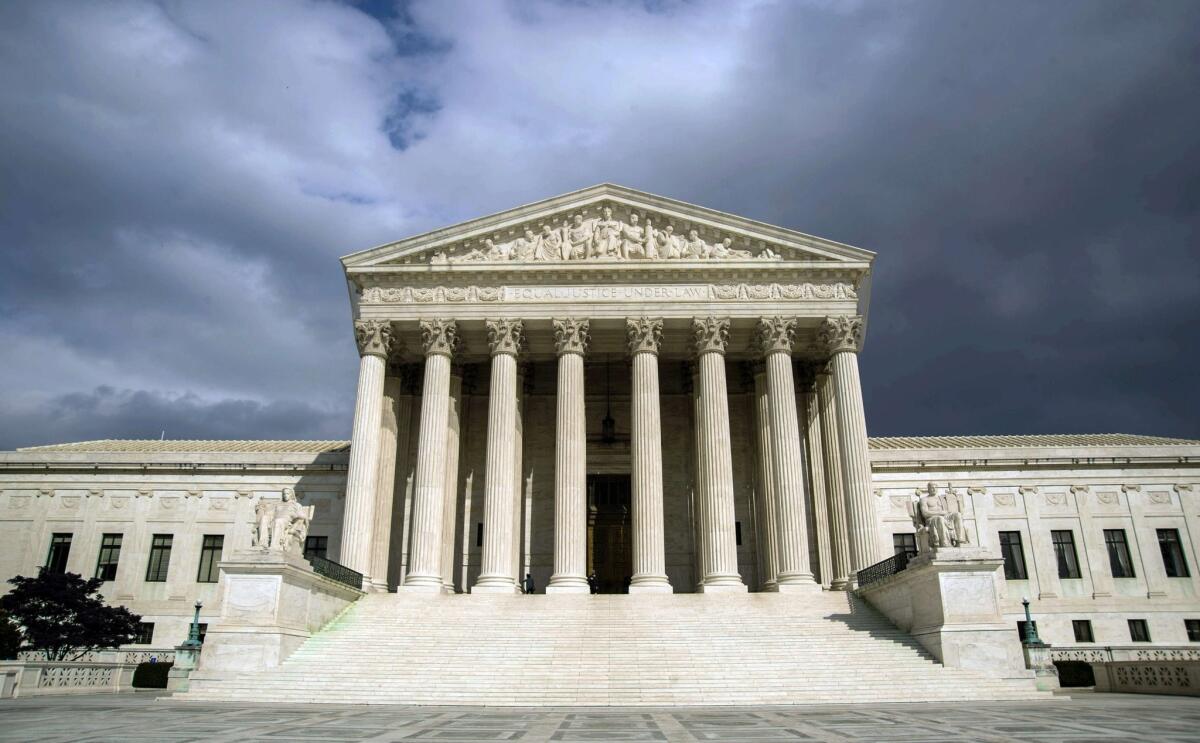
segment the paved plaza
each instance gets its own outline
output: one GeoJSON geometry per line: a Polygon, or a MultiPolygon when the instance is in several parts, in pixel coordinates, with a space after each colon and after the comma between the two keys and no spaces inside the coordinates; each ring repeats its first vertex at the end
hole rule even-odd
{"type": "Polygon", "coordinates": [[[1082,694],[1034,703],[939,704],[721,708],[479,708],[315,705],[276,706],[158,701],[152,693],[0,700],[0,741],[31,743],[77,742],[202,741],[209,743],[240,741],[435,741],[446,743],[477,741],[731,741],[760,743],[771,741],[892,741],[941,743],[967,741],[1200,741],[1200,699],[1178,697],[1082,694]]]}

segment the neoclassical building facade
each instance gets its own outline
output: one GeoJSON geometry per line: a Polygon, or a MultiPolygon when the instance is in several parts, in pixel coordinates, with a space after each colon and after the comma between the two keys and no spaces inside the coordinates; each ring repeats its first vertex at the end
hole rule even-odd
{"type": "Polygon", "coordinates": [[[1034,603],[1043,637],[1065,653],[1141,643],[1176,648],[1200,644],[1200,495],[1200,442],[1130,435],[868,438],[857,359],[866,335],[873,254],[868,251],[607,183],[343,257],[360,362],[351,441],[107,441],[71,443],[0,452],[0,577],[34,573],[41,565],[103,578],[105,597],[143,615],[148,634],[134,647],[168,649],[184,639],[193,601],[201,600],[205,625],[223,612],[220,563],[250,548],[255,505],[290,487],[313,512],[304,554],[336,561],[359,574],[369,595],[523,594],[803,594],[813,601],[855,588],[859,571],[917,546],[912,503],[930,484],[956,502],[969,543],[1005,559],[999,611],[1015,630],[1024,596],[1034,603]]]}

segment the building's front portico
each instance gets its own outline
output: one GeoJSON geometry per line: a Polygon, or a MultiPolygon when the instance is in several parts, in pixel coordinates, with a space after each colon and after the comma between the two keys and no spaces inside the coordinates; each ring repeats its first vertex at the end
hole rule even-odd
{"type": "Polygon", "coordinates": [[[586,592],[598,565],[627,564],[622,592],[792,591],[844,586],[854,571],[880,559],[856,352],[861,344],[871,252],[611,185],[603,185],[352,255],[343,260],[352,296],[361,362],[347,486],[342,558],[377,590],[519,592],[528,573],[540,593],[586,592]],[[588,476],[628,475],[631,502],[606,519],[588,476]],[[406,411],[416,441],[402,441],[396,410],[406,411]]]}

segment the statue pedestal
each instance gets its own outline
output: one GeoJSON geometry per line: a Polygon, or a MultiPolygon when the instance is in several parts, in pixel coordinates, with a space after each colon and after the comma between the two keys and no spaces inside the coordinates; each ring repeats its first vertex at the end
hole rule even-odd
{"type": "Polygon", "coordinates": [[[1003,560],[996,554],[977,548],[941,548],[921,553],[909,561],[905,570],[856,590],[857,594],[889,618],[898,628],[911,634],[921,645],[946,666],[968,669],[1006,677],[1033,678],[1027,669],[1015,628],[1003,619],[1000,609],[1000,585],[1003,560]]]}
{"type": "Polygon", "coordinates": [[[189,687],[189,678],[192,672],[196,669],[201,651],[201,646],[195,646],[185,643],[175,648],[174,662],[168,673],[167,690],[175,692],[186,692],[189,687]]]}
{"type": "Polygon", "coordinates": [[[1052,690],[1060,688],[1057,668],[1054,666],[1050,651],[1050,646],[1044,642],[1030,643],[1022,642],[1022,649],[1026,668],[1030,670],[1035,674],[1037,687],[1040,690],[1052,690]]]}
{"type": "Polygon", "coordinates": [[[234,552],[229,559],[220,563],[222,602],[221,618],[208,629],[198,667],[191,675],[191,684],[277,667],[315,631],[321,628],[361,596],[363,592],[314,573],[309,563],[300,556],[277,550],[254,549],[234,552]]]}

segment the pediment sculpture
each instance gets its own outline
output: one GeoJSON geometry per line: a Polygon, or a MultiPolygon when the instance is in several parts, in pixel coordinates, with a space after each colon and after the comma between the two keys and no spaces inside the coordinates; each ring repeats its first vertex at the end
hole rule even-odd
{"type": "Polygon", "coordinates": [[[969,537],[962,518],[963,503],[960,495],[948,486],[945,493],[939,494],[936,485],[930,482],[924,495],[916,496],[907,503],[907,510],[916,530],[916,538],[919,554],[944,547],[958,547],[969,543],[969,537]]]}
{"type": "Polygon", "coordinates": [[[432,262],[467,263],[490,262],[681,260],[779,260],[781,255],[765,245],[758,250],[737,248],[732,237],[726,236],[714,242],[707,242],[696,228],[689,229],[686,235],[676,234],[674,225],[663,222],[656,226],[652,217],[642,218],[632,211],[623,220],[615,217],[612,208],[606,206],[598,216],[588,219],[581,213],[576,213],[559,224],[542,224],[539,232],[527,224],[519,237],[503,242],[499,236],[485,238],[482,245],[458,254],[437,253],[432,262]]]}
{"type": "Polygon", "coordinates": [[[298,501],[292,488],[284,487],[279,501],[268,501],[260,498],[255,508],[255,522],[251,545],[260,549],[290,553],[298,556],[302,554],[304,542],[315,511],[315,506],[302,506],[298,501]]]}

